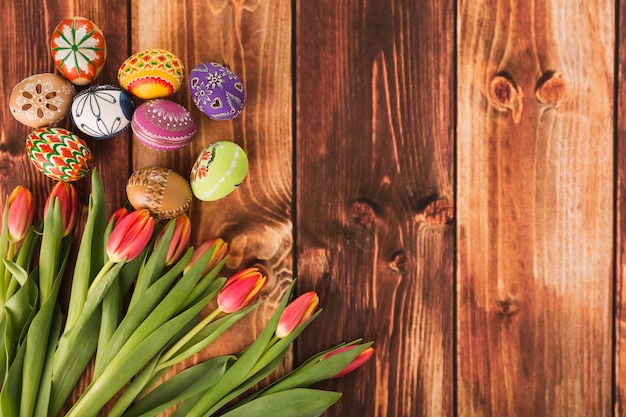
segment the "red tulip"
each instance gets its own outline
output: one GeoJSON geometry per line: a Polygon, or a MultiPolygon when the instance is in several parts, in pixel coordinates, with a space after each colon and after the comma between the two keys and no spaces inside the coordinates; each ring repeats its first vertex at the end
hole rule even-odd
{"type": "Polygon", "coordinates": [[[228,245],[222,238],[214,238],[206,241],[195,250],[189,263],[185,269],[185,273],[210,249],[215,246],[215,248],[204,270],[205,275],[214,268],[221,262],[228,252],[228,245]]]}
{"type": "Polygon", "coordinates": [[[8,237],[10,242],[15,243],[21,241],[26,235],[33,222],[35,208],[33,196],[29,189],[21,186],[16,186],[8,198],[8,218],[7,222],[8,232],[8,237]]]}
{"type": "MultiPolygon", "coordinates": [[[[370,346],[362,352],[346,366],[343,370],[336,374],[333,378],[337,378],[345,375],[353,371],[365,363],[373,355],[374,351],[373,347],[370,346]]],[[[349,345],[334,350],[328,353],[320,359],[323,360],[328,358],[334,355],[353,349],[358,348],[363,345],[349,345]]]]}
{"type": "Polygon", "coordinates": [[[310,318],[319,304],[319,297],[314,291],[310,291],[301,295],[290,303],[283,311],[279,319],[275,334],[279,338],[283,338],[288,335],[301,324],[310,318]]]}
{"type": "Polygon", "coordinates": [[[60,205],[63,227],[63,236],[69,235],[72,231],[76,222],[78,210],[78,197],[76,189],[73,184],[65,182],[57,182],[49,194],[44,207],[44,217],[51,202],[55,197],[60,205]]]}
{"type": "Polygon", "coordinates": [[[143,209],[134,211],[122,218],[115,226],[107,242],[106,249],[109,259],[114,262],[119,262],[125,260],[130,261],[140,254],[150,241],[154,228],[154,220],[147,209],[143,209]]]}
{"type": "Polygon", "coordinates": [[[189,217],[184,214],[174,219],[171,219],[165,227],[164,227],[156,238],[155,245],[159,243],[168,227],[171,222],[175,222],[174,230],[170,242],[164,265],[168,266],[171,265],[177,261],[187,247],[191,234],[191,223],[189,217]]]}
{"type": "Polygon", "coordinates": [[[226,313],[232,313],[240,310],[248,306],[265,285],[267,278],[260,273],[257,268],[247,268],[230,277],[219,293],[217,298],[217,302],[220,310],[226,313]]]}

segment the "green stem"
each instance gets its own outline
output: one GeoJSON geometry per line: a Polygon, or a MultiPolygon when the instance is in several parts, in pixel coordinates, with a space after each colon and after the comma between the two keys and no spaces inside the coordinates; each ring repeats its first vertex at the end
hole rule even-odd
{"type": "MultiPolygon", "coordinates": [[[[101,269],[93,280],[89,288],[87,295],[89,295],[99,282],[106,274],[116,263],[110,259],[109,259],[101,269]]],[[[121,261],[124,262],[126,261],[121,261]]]]}
{"type": "MultiPolygon", "coordinates": [[[[3,287],[2,298],[3,304],[11,296],[7,293],[10,285],[11,277],[12,276],[10,271],[8,268],[4,268],[3,281],[3,287]]],[[[9,240],[9,244],[7,249],[6,260],[12,261],[15,254],[15,243],[9,240]]]]}
{"type": "Polygon", "coordinates": [[[162,355],[157,364],[156,369],[161,365],[166,362],[170,359],[188,342],[195,336],[214,319],[221,313],[221,310],[218,308],[212,312],[208,315],[201,321],[192,329],[181,338],[166,353],[162,355]]]}

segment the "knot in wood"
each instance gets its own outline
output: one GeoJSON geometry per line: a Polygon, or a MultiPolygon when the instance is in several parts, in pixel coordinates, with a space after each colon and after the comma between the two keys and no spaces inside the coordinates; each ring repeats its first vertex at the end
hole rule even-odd
{"type": "Polygon", "coordinates": [[[510,111],[512,115],[513,120],[516,124],[520,122],[523,103],[523,94],[521,89],[513,79],[511,76],[505,73],[499,73],[493,77],[488,88],[490,101],[494,108],[495,108],[499,111],[510,111]]]}
{"type": "Polygon", "coordinates": [[[13,174],[16,172],[15,162],[7,157],[4,157],[0,158],[0,178],[3,182],[13,174]]]}
{"type": "Polygon", "coordinates": [[[407,253],[402,249],[396,251],[391,255],[390,259],[389,266],[393,271],[401,273],[406,271],[408,259],[407,253]]]}
{"type": "Polygon", "coordinates": [[[446,225],[453,221],[454,217],[454,206],[451,201],[446,198],[438,198],[427,205],[423,212],[417,215],[417,221],[437,225],[446,225]]]}
{"type": "Polygon", "coordinates": [[[537,84],[536,93],[536,97],[539,102],[555,107],[563,100],[567,93],[567,88],[565,78],[563,74],[552,71],[548,71],[542,75],[537,84]]]}
{"type": "Polygon", "coordinates": [[[374,225],[379,210],[378,205],[374,202],[368,199],[364,198],[359,198],[352,203],[351,210],[351,215],[354,222],[364,227],[368,228],[374,225]]]}
{"type": "Polygon", "coordinates": [[[505,317],[509,317],[514,315],[518,312],[519,306],[518,308],[518,303],[514,300],[510,298],[506,298],[497,301],[496,308],[496,312],[501,316],[505,317]]]}

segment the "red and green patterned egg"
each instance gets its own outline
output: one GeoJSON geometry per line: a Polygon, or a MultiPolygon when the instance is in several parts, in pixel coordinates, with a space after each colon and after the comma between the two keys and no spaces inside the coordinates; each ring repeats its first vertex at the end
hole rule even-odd
{"type": "Polygon", "coordinates": [[[79,180],[89,172],[93,158],[90,150],[82,139],[73,133],[63,128],[45,127],[31,131],[26,140],[26,150],[31,161],[40,172],[57,181],[70,182],[79,180]]]}

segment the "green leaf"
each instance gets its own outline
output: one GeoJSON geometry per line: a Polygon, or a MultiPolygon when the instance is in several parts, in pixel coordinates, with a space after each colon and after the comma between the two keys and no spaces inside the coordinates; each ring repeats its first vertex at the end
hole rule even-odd
{"type": "MultiPolygon", "coordinates": [[[[35,231],[34,227],[31,227],[23,241],[18,252],[15,262],[16,265],[28,273],[31,267],[31,261],[33,257],[34,251],[38,246],[39,236],[35,231]]],[[[8,287],[6,290],[5,299],[6,300],[12,297],[17,289],[18,285],[24,285],[17,280],[21,277],[16,277],[11,274],[8,287]]]]}
{"type": "Polygon", "coordinates": [[[52,381],[52,392],[50,401],[50,416],[57,416],[90,362],[96,349],[98,340],[101,311],[97,309],[86,324],[76,335],[76,340],[81,341],[70,346],[70,349],[66,351],[61,362],[55,357],[52,381]]]}
{"type": "MultiPolygon", "coordinates": [[[[101,318],[98,346],[104,348],[109,341],[116,330],[120,320],[120,316],[122,313],[122,299],[120,285],[120,280],[118,279],[113,282],[105,294],[102,303],[102,320],[101,318]]],[[[102,349],[97,349],[96,362],[98,362],[98,358],[101,358],[103,354],[102,349]]]]}
{"type": "Polygon", "coordinates": [[[101,180],[98,171],[94,168],[91,178],[92,191],[89,200],[88,216],[82,234],[81,241],[76,259],[72,282],[66,327],[68,329],[74,326],[86,300],[90,282],[104,264],[104,241],[101,237],[105,235],[104,231],[106,227],[106,204],[101,180]]]}
{"type": "MultiPolygon", "coordinates": [[[[146,319],[163,298],[173,283],[191,259],[193,251],[190,249],[177,264],[173,267],[162,277],[155,282],[144,294],[142,298],[142,302],[129,309],[107,345],[103,349],[100,357],[96,364],[94,375],[99,375],[103,369],[119,351],[129,338],[146,319]]],[[[153,324],[155,329],[167,319],[165,318],[161,322],[153,324]]]]}
{"type": "Polygon", "coordinates": [[[44,364],[43,371],[37,394],[37,401],[35,407],[35,411],[33,415],[36,417],[47,417],[49,408],[52,382],[52,373],[53,357],[57,341],[61,330],[62,322],[62,314],[59,306],[55,304],[55,309],[51,327],[49,340],[45,352],[41,352],[46,354],[44,364]]]}
{"type": "Polygon", "coordinates": [[[8,369],[8,373],[0,395],[0,415],[3,417],[19,417],[19,413],[21,394],[21,390],[23,379],[23,370],[24,357],[26,349],[26,345],[22,344],[19,348],[12,366],[8,369]]]}
{"type": "MultiPolygon", "coordinates": [[[[8,240],[8,196],[5,196],[5,203],[3,212],[2,221],[0,224],[0,254],[7,254],[8,250],[9,241],[8,240]]],[[[6,299],[6,292],[7,290],[6,285],[4,282],[5,271],[5,267],[4,263],[0,263],[0,298],[3,306],[6,299]]],[[[1,315],[1,309],[0,312],[1,315]]]]}
{"type": "MultiPolygon", "coordinates": [[[[226,257],[216,265],[213,269],[206,274],[194,289],[189,295],[187,299],[183,305],[185,307],[194,303],[199,299],[205,297],[208,293],[213,291],[214,283],[216,277],[226,263],[227,258],[226,257]]],[[[211,248],[208,252],[213,252],[214,248],[211,248]]]]}
{"type": "MultiPolygon", "coordinates": [[[[53,285],[50,291],[48,299],[44,302],[39,311],[34,318],[29,327],[25,343],[27,347],[24,358],[22,393],[20,408],[20,417],[32,417],[45,364],[45,352],[40,350],[42,346],[47,346],[51,335],[51,328],[57,300],[56,300],[62,279],[65,264],[67,260],[67,255],[63,261],[53,281],[53,285]]],[[[65,252],[69,254],[69,247],[65,252]]]]}
{"type": "Polygon", "coordinates": [[[118,275],[119,271],[123,265],[121,262],[112,267],[98,282],[94,282],[95,287],[90,290],[82,310],[79,315],[75,325],[71,329],[66,329],[60,338],[54,360],[54,367],[55,373],[59,371],[59,364],[65,361],[67,356],[71,354],[72,349],[75,344],[80,343],[78,336],[83,328],[90,320],[94,312],[100,305],[106,291],[118,275]]]}
{"type": "Polygon", "coordinates": [[[221,417],[240,417],[261,416],[284,417],[319,417],[330,407],[340,399],[341,393],[318,390],[302,388],[292,389],[293,390],[284,391],[254,400],[230,411],[221,417]]]}
{"type": "Polygon", "coordinates": [[[156,365],[158,360],[158,355],[155,355],[151,361],[147,364],[124,390],[115,403],[115,404],[109,413],[107,417],[120,417],[141,393],[146,385],[150,382],[156,365]]]}
{"type": "MultiPolygon", "coordinates": [[[[162,325],[154,331],[148,334],[144,334],[141,327],[135,332],[120,351],[105,368],[100,375],[95,378],[69,412],[65,417],[95,417],[103,406],[161,349],[166,345],[179,330],[183,326],[204,308],[207,300],[202,300],[195,305],[162,325]]],[[[151,321],[149,316],[145,323],[151,321]]]]}
{"type": "Polygon", "coordinates": [[[145,292],[155,280],[157,278],[161,276],[164,266],[170,242],[172,238],[175,226],[175,222],[169,222],[162,238],[159,243],[155,246],[145,265],[140,270],[136,280],[135,287],[129,306],[130,309],[139,302],[142,302],[142,298],[145,292]]]}
{"type": "Polygon", "coordinates": [[[126,412],[122,417],[143,417],[154,416],[166,410],[175,404],[206,390],[217,383],[226,370],[228,365],[235,357],[230,355],[211,358],[184,370],[170,378],[158,386],[126,412]]]}
{"type": "Polygon", "coordinates": [[[19,285],[24,285],[28,278],[28,274],[26,270],[25,270],[20,266],[13,262],[6,259],[3,259],[5,266],[15,279],[18,281],[19,285]]]}
{"type": "Polygon", "coordinates": [[[60,254],[63,238],[62,233],[63,229],[60,204],[57,199],[53,199],[50,203],[45,217],[39,257],[39,287],[41,303],[45,303],[52,295],[52,289],[54,285],[54,280],[58,273],[60,261],[60,254]]]}
{"type": "Polygon", "coordinates": [[[6,363],[9,367],[14,359],[18,347],[23,341],[29,326],[37,312],[36,307],[38,303],[38,292],[37,288],[29,278],[24,284],[5,304],[4,339],[5,344],[2,352],[6,352],[6,363]]]}
{"type": "MultiPolygon", "coordinates": [[[[204,415],[204,417],[208,417],[213,415],[219,411],[233,400],[242,395],[268,377],[283,361],[288,349],[286,348],[278,355],[274,356],[273,360],[265,365],[265,367],[248,377],[245,381],[222,398],[207,411],[204,415]]],[[[254,398],[250,398],[251,401],[254,398]]]]}
{"type": "Polygon", "coordinates": [[[91,183],[91,193],[90,198],[94,203],[94,212],[95,222],[93,232],[93,236],[99,237],[104,236],[104,239],[97,238],[93,240],[91,254],[91,268],[90,279],[94,278],[99,270],[103,267],[107,259],[105,247],[108,236],[111,231],[106,231],[108,226],[106,204],[106,198],[102,180],[99,174],[97,167],[92,168],[91,183]]]}

